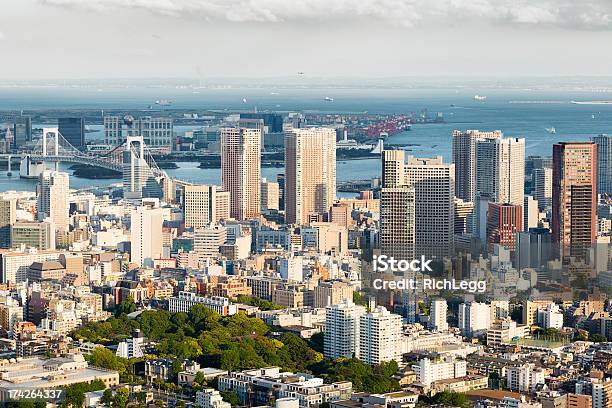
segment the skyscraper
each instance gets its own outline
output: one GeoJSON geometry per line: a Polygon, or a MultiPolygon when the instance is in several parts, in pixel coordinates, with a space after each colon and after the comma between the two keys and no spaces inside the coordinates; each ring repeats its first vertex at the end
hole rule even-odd
{"type": "Polygon", "coordinates": [[[312,215],[327,213],[335,198],[336,188],[336,134],[334,129],[328,128],[302,128],[288,130],[285,135],[285,182],[284,191],[286,218],[287,224],[306,224],[312,215]]]}
{"type": "Polygon", "coordinates": [[[38,197],[37,204],[37,216],[40,221],[50,218],[56,231],[63,232],[67,232],[69,225],[69,177],[68,173],[46,170],[40,174],[37,190],[38,197]]]}
{"type": "Polygon", "coordinates": [[[457,197],[467,201],[474,202],[476,194],[476,149],[475,145],[477,140],[488,139],[500,139],[504,134],[498,130],[490,132],[482,132],[478,130],[468,130],[464,132],[455,129],[452,134],[452,146],[453,162],[455,165],[456,178],[455,179],[455,193],[457,197]]]}
{"type": "Polygon", "coordinates": [[[162,232],[163,216],[163,212],[161,208],[150,208],[146,206],[139,206],[131,211],[130,225],[131,237],[131,262],[141,266],[152,266],[154,259],[161,257],[163,248],[162,232]]]}
{"type": "Polygon", "coordinates": [[[330,359],[345,358],[350,358],[358,356],[359,348],[360,317],[366,313],[366,309],[364,306],[356,305],[349,300],[339,304],[327,306],[326,311],[324,338],[324,356],[330,359]]]}
{"type": "Polygon", "coordinates": [[[485,197],[494,202],[515,204],[522,206],[524,199],[524,192],[525,144],[525,139],[513,138],[494,138],[476,140],[476,194],[485,197]]]}
{"type": "Polygon", "coordinates": [[[11,227],[16,221],[16,198],[8,198],[0,197],[0,248],[9,248],[11,244],[11,227]]]}
{"type": "Polygon", "coordinates": [[[426,158],[417,158],[409,156],[405,170],[406,184],[414,188],[415,204],[415,251],[417,256],[423,255],[427,257],[441,259],[454,253],[454,208],[455,166],[451,164],[444,164],[441,155],[434,159],[426,158]]]}
{"type": "Polygon", "coordinates": [[[597,146],[597,194],[612,194],[612,135],[604,134],[593,137],[593,140],[597,146]]]}
{"type": "Polygon", "coordinates": [[[65,140],[78,149],[81,149],[85,147],[85,127],[84,118],[80,117],[74,117],[70,118],[58,118],[58,130],[65,140]]]}
{"type": "Polygon", "coordinates": [[[553,242],[560,245],[560,253],[563,257],[572,256],[584,256],[586,250],[596,241],[596,197],[597,175],[597,146],[591,142],[562,142],[553,145],[552,226],[552,236],[553,242]]]}
{"type": "Polygon", "coordinates": [[[187,185],[184,189],[184,206],[185,228],[201,228],[206,226],[211,223],[216,223],[223,219],[229,218],[229,214],[226,214],[226,206],[222,202],[226,192],[218,191],[218,186],[210,185],[187,185]]]}
{"type": "Polygon", "coordinates": [[[260,146],[261,131],[257,129],[229,128],[222,128],[220,137],[221,147],[221,177],[223,189],[230,193],[230,216],[239,220],[244,220],[256,217],[260,211],[260,184],[261,150],[260,146]]]}

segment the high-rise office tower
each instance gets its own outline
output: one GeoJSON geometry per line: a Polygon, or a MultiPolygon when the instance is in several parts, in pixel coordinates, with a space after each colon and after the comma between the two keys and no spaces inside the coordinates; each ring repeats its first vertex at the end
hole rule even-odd
{"type": "Polygon", "coordinates": [[[534,186],[534,197],[538,202],[538,206],[540,210],[545,210],[552,206],[552,176],[553,172],[552,168],[546,167],[541,168],[536,168],[533,170],[534,186]]]}
{"type": "Polygon", "coordinates": [[[83,149],[85,146],[85,127],[84,118],[80,117],[74,117],[70,118],[58,118],[58,130],[65,140],[69,142],[73,146],[78,149],[83,149]]]}
{"type": "Polygon", "coordinates": [[[336,191],[336,134],[334,129],[328,128],[301,128],[288,130],[285,135],[285,178],[284,195],[286,218],[287,224],[306,224],[313,215],[321,215],[327,213],[335,198],[336,191]]]}
{"type": "Polygon", "coordinates": [[[413,187],[404,186],[400,187],[382,188],[380,202],[380,225],[379,238],[381,254],[400,259],[408,260],[415,258],[415,243],[416,239],[415,230],[415,190],[413,187]]]}
{"type": "Polygon", "coordinates": [[[444,164],[441,155],[434,159],[428,158],[417,158],[410,156],[404,170],[407,185],[414,188],[415,204],[415,242],[416,256],[423,255],[430,259],[441,259],[452,255],[454,250],[454,208],[455,166],[451,164],[444,164]]]}
{"type": "Polygon", "coordinates": [[[67,232],[69,227],[69,177],[68,173],[46,170],[40,174],[37,190],[38,197],[37,204],[37,215],[39,220],[44,220],[49,217],[56,231],[67,232]]]}
{"type": "Polygon", "coordinates": [[[467,201],[474,202],[476,194],[476,149],[475,145],[477,140],[488,139],[499,139],[504,135],[500,130],[489,132],[482,132],[478,130],[468,130],[464,132],[455,129],[452,134],[452,146],[453,162],[455,165],[456,178],[455,176],[455,193],[457,197],[467,201]]]}
{"type": "Polygon", "coordinates": [[[448,305],[446,300],[442,298],[432,300],[430,310],[429,329],[437,331],[447,331],[449,327],[448,325],[447,318],[448,305]]]}
{"type": "Polygon", "coordinates": [[[494,244],[499,244],[511,250],[515,250],[515,238],[517,233],[523,231],[523,217],[522,206],[511,204],[502,204],[489,202],[487,218],[487,243],[490,251],[494,244]]]}
{"type": "Polygon", "coordinates": [[[162,223],[163,225],[163,210],[160,208],[151,208],[144,206],[139,206],[131,211],[130,225],[131,237],[131,262],[141,266],[153,266],[153,260],[162,256],[163,250],[162,223]]]}
{"type": "Polygon", "coordinates": [[[553,162],[552,233],[553,242],[560,245],[560,253],[563,257],[572,256],[582,257],[590,246],[596,241],[596,197],[597,175],[597,146],[591,142],[562,142],[553,145],[553,162]]]}
{"type": "Polygon", "coordinates": [[[16,221],[16,198],[8,198],[0,197],[0,248],[9,248],[11,244],[11,227],[16,221]]]}
{"type": "Polygon", "coordinates": [[[324,356],[330,359],[345,358],[350,358],[358,356],[359,350],[360,317],[366,313],[365,306],[356,305],[350,301],[345,301],[343,303],[332,305],[326,307],[326,313],[324,337],[324,356]]]}
{"type": "Polygon", "coordinates": [[[492,139],[476,140],[476,194],[487,198],[491,201],[501,203],[508,203],[522,206],[524,201],[525,161],[525,139],[513,138],[496,138],[492,139]]]}
{"type": "Polygon", "coordinates": [[[275,210],[279,210],[279,184],[274,182],[269,181],[263,178],[261,182],[261,211],[275,210]]]}
{"type": "Polygon", "coordinates": [[[402,322],[401,316],[390,312],[385,308],[381,306],[368,313],[360,316],[360,334],[359,349],[358,353],[359,359],[367,364],[374,365],[394,360],[397,362],[402,362],[401,342],[402,322]]]}
{"type": "Polygon", "coordinates": [[[20,116],[15,118],[12,131],[13,139],[13,147],[18,148],[22,146],[27,142],[32,141],[32,122],[30,116],[20,116]]]}
{"type": "Polygon", "coordinates": [[[187,185],[184,189],[184,206],[185,228],[199,228],[204,227],[212,223],[216,223],[223,219],[229,218],[227,211],[228,204],[223,202],[224,198],[229,195],[225,192],[219,191],[219,186],[209,185],[187,185]]]}
{"type": "Polygon", "coordinates": [[[221,177],[223,189],[230,193],[230,216],[239,220],[246,220],[256,217],[260,211],[260,184],[261,150],[260,146],[261,131],[257,129],[231,128],[222,128],[220,137],[221,151],[221,177]]]}
{"type": "Polygon", "coordinates": [[[593,140],[597,146],[597,194],[612,194],[612,135],[604,134],[593,137],[593,140]]]}

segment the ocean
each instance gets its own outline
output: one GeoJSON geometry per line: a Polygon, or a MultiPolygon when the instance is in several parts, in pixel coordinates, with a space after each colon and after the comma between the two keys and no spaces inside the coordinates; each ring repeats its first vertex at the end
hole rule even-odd
{"type": "MultiPolygon", "coordinates": [[[[612,105],[576,104],[571,101],[612,100],[609,90],[512,88],[506,89],[492,87],[484,89],[470,87],[363,89],[335,88],[236,88],[144,87],[117,88],[93,87],[32,86],[26,88],[0,87],[0,110],[67,108],[108,109],[144,109],[162,98],[173,102],[167,109],[224,110],[296,111],[340,113],[357,112],[384,113],[419,113],[425,108],[431,117],[441,112],[446,123],[414,124],[412,130],[390,137],[387,142],[414,145],[406,148],[409,154],[421,157],[442,156],[448,162],[451,157],[451,133],[453,129],[502,130],[506,136],[526,138],[526,155],[551,155],[553,143],[561,141],[586,140],[600,133],[612,133],[612,105]],[[473,99],[475,94],[488,96],[485,102],[473,99]],[[545,129],[556,128],[556,134],[551,134],[545,129]],[[333,102],[324,101],[325,97],[333,98],[333,102]]],[[[373,178],[380,175],[379,159],[337,162],[338,181],[373,178]]],[[[169,174],[184,180],[200,183],[220,183],[219,169],[199,169],[196,163],[178,163],[179,169],[168,170],[169,174]]],[[[35,190],[35,181],[9,177],[3,171],[0,175],[0,191],[15,190],[35,190]]],[[[109,185],[121,180],[89,180],[71,177],[71,187],[78,188],[109,185]]],[[[273,179],[283,170],[279,168],[263,168],[261,176],[273,179]]],[[[87,134],[88,139],[98,139],[102,137],[101,126],[92,126],[98,131],[87,134]]],[[[190,130],[190,126],[180,126],[177,131],[190,130]]]]}

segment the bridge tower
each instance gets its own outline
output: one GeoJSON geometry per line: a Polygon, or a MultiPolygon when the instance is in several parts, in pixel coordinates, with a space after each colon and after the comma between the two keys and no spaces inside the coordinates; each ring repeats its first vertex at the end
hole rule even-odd
{"type": "MultiPolygon", "coordinates": [[[[42,139],[42,154],[45,158],[47,155],[47,135],[50,134],[52,135],[54,142],[54,155],[55,157],[59,156],[59,139],[60,135],[59,131],[57,127],[53,128],[43,128],[42,139]]],[[[59,161],[55,160],[55,171],[59,171],[59,161]]]]}

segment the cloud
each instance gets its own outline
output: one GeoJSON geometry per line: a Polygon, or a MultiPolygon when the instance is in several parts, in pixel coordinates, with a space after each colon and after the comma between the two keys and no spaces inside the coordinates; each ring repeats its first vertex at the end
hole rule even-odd
{"type": "Polygon", "coordinates": [[[360,18],[389,22],[404,26],[412,26],[434,24],[464,24],[475,22],[494,24],[542,25],[555,27],[588,30],[599,30],[612,29],[612,1],[604,0],[403,0],[38,0],[43,4],[59,6],[84,8],[95,11],[114,11],[128,9],[139,9],[170,16],[187,16],[212,20],[223,20],[233,22],[263,22],[276,23],[280,22],[321,21],[334,22],[341,24],[349,19],[360,18]]]}

